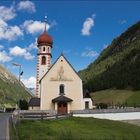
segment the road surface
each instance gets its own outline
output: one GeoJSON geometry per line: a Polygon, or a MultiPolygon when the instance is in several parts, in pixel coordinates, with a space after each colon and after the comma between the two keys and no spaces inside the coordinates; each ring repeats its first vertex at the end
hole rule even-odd
{"type": "Polygon", "coordinates": [[[9,120],[10,114],[6,113],[0,113],[0,140],[9,140],[9,120]]]}

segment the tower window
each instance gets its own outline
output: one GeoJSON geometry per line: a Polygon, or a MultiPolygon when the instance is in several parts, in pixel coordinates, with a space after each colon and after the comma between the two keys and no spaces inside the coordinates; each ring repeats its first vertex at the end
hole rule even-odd
{"type": "Polygon", "coordinates": [[[46,65],[46,57],[44,56],[42,56],[42,60],[41,63],[42,65],[46,65]]]}
{"type": "Polygon", "coordinates": [[[43,47],[43,51],[45,51],[45,47],[43,47]]]}
{"type": "Polygon", "coordinates": [[[49,51],[49,46],[48,49],[48,54],[50,50],[49,51]]]}
{"type": "Polygon", "coordinates": [[[59,93],[60,95],[64,95],[64,85],[62,83],[59,88],[59,93]]]}

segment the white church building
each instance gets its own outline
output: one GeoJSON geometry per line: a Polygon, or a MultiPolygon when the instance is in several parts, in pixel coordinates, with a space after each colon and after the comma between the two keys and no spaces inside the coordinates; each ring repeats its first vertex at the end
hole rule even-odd
{"type": "Polygon", "coordinates": [[[77,110],[92,109],[92,101],[89,95],[89,93],[85,92],[83,92],[83,87],[81,78],[79,77],[77,73],[69,62],[62,53],[58,58],[54,63],[55,64],[51,64],[52,55],[51,50],[53,45],[53,41],[51,36],[47,34],[46,27],[46,22],[45,24],[45,29],[43,34],[41,34],[38,38],[37,45],[38,49],[37,60],[37,70],[36,91],[36,97],[31,99],[29,103],[29,110],[52,110],[57,112],[55,113],[62,114],[69,113],[74,110],[77,110]]]}

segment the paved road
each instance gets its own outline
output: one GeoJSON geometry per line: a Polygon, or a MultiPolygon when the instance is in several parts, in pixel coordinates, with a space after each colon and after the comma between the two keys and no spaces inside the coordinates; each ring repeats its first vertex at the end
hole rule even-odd
{"type": "Polygon", "coordinates": [[[0,140],[9,140],[9,120],[8,122],[10,115],[11,114],[5,113],[0,113],[0,140]]]}

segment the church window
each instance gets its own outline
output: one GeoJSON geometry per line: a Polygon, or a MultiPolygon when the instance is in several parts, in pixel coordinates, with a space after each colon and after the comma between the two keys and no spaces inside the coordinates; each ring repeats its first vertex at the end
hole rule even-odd
{"type": "Polygon", "coordinates": [[[64,85],[62,83],[59,88],[59,93],[60,95],[64,95],[64,85]]]}
{"type": "Polygon", "coordinates": [[[42,60],[41,64],[44,65],[46,64],[46,57],[44,56],[42,56],[42,60]]]}
{"type": "Polygon", "coordinates": [[[85,103],[85,109],[89,109],[89,102],[87,100],[85,103]]]}
{"type": "Polygon", "coordinates": [[[45,47],[43,47],[43,51],[45,51],[45,47]]]}

